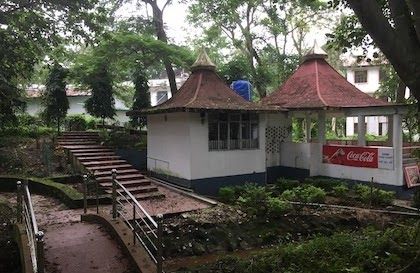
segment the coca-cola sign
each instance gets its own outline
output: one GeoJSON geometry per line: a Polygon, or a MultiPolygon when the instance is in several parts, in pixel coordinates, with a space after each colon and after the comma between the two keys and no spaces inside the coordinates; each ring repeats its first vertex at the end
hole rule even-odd
{"type": "Polygon", "coordinates": [[[378,168],[378,148],[377,148],[350,146],[328,145],[323,145],[323,163],[343,165],[350,166],[370,168],[378,168]]]}

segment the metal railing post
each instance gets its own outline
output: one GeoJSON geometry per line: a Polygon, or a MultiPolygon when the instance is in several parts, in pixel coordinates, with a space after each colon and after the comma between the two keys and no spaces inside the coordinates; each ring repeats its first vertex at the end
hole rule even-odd
{"type": "Polygon", "coordinates": [[[117,185],[116,183],[117,171],[116,169],[112,169],[112,215],[113,219],[116,219],[117,215],[117,209],[116,198],[117,190],[116,192],[117,185]]]}
{"type": "Polygon", "coordinates": [[[87,187],[88,181],[88,177],[85,173],[85,175],[83,175],[83,202],[84,214],[88,213],[87,212],[87,195],[88,185],[87,187]]]}
{"type": "Polygon", "coordinates": [[[44,234],[42,231],[38,231],[35,235],[36,239],[36,245],[37,273],[44,273],[44,266],[45,268],[44,259],[44,234]]]}
{"type": "Polygon", "coordinates": [[[137,228],[136,221],[136,205],[133,201],[133,219],[132,217],[133,225],[132,223],[133,227],[133,245],[136,245],[136,229],[137,231],[136,226],[137,228]]]}
{"type": "Polygon", "coordinates": [[[96,170],[95,173],[94,172],[93,177],[95,181],[95,187],[96,203],[96,213],[99,214],[99,196],[98,192],[99,190],[98,181],[95,179],[96,175],[95,177],[96,170]]]}
{"type": "Polygon", "coordinates": [[[162,241],[163,231],[162,222],[163,216],[162,214],[158,214],[157,217],[157,255],[156,259],[157,263],[157,273],[162,273],[163,271],[163,239],[162,241]]]}
{"type": "Polygon", "coordinates": [[[18,223],[22,223],[22,213],[23,209],[22,196],[22,183],[21,181],[17,181],[17,215],[17,221],[18,223]]]}

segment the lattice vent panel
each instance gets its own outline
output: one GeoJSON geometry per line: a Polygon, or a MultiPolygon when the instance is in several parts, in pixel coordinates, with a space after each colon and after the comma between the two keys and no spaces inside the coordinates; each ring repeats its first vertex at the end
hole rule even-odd
{"type": "Polygon", "coordinates": [[[282,126],[270,126],[272,127],[267,127],[265,132],[266,138],[266,152],[269,153],[279,153],[280,151],[280,144],[285,141],[285,140],[289,135],[291,131],[290,127],[282,126]]]}

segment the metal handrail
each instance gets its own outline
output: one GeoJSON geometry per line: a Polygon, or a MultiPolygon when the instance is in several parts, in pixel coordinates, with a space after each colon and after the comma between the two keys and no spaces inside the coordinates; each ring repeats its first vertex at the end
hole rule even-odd
{"type": "Polygon", "coordinates": [[[34,272],[39,273],[44,273],[44,233],[38,229],[38,225],[36,220],[35,213],[33,207],[31,195],[29,190],[27,181],[22,185],[22,181],[18,181],[17,184],[17,217],[18,223],[24,224],[26,233],[28,237],[29,246],[31,254],[31,258],[34,272]]]}
{"type": "MultiPolygon", "coordinates": [[[[115,219],[118,217],[122,219],[132,231],[133,235],[133,243],[135,246],[138,241],[142,245],[156,266],[157,273],[161,273],[164,272],[162,266],[164,258],[163,257],[163,250],[162,235],[163,233],[161,219],[164,217],[161,215],[157,215],[158,221],[155,221],[146,210],[139,202],[132,193],[128,191],[126,187],[117,180],[117,172],[114,168],[111,172],[112,190],[112,218],[115,219]],[[131,208],[132,212],[132,215],[129,214],[127,208],[131,208]]],[[[90,177],[95,175],[90,172],[89,175],[84,175],[84,213],[87,213],[88,184],[92,184],[90,177]]],[[[94,178],[96,185],[96,210],[99,214],[98,189],[98,183],[94,178]]]]}

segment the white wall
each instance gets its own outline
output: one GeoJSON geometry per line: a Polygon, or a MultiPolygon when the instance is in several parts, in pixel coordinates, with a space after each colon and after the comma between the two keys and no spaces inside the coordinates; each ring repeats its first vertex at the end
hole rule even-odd
{"type": "Polygon", "coordinates": [[[359,89],[364,92],[370,94],[372,94],[379,89],[380,85],[379,77],[380,73],[380,67],[378,66],[371,66],[367,67],[348,67],[346,72],[347,76],[347,80],[354,85],[359,89]],[[354,80],[354,71],[356,71],[357,70],[367,70],[367,82],[365,83],[355,83],[354,80]]]}
{"type": "MultiPolygon", "coordinates": [[[[369,117],[365,117],[365,121],[367,124],[366,133],[368,134],[375,135],[379,136],[379,123],[383,123],[382,135],[386,135],[388,130],[388,120],[386,116],[367,116],[369,117]]],[[[346,120],[346,136],[353,136],[354,134],[354,123],[358,123],[358,117],[347,117],[346,120]]]]}
{"type": "Polygon", "coordinates": [[[291,119],[288,118],[287,114],[283,113],[277,113],[275,114],[267,114],[267,125],[268,131],[270,128],[278,130],[281,129],[282,133],[283,133],[281,139],[272,139],[264,133],[267,147],[274,146],[279,149],[277,152],[273,152],[272,149],[267,150],[266,155],[266,161],[267,167],[278,166],[280,165],[281,156],[280,154],[282,142],[292,142],[292,134],[291,130],[285,138],[285,130],[291,129],[291,119]]]}
{"type": "MultiPolygon", "coordinates": [[[[86,100],[90,97],[86,96],[68,96],[69,103],[69,107],[67,115],[84,114],[88,114],[87,113],[84,107],[86,100]]],[[[42,98],[31,98],[26,100],[27,104],[26,112],[30,115],[34,116],[39,114],[43,109],[42,102],[42,98]]],[[[119,99],[115,99],[116,114],[117,115],[113,118],[121,124],[123,124],[129,121],[129,118],[126,113],[128,109],[119,99]]]]}
{"type": "Polygon", "coordinates": [[[161,91],[166,91],[168,95],[168,99],[170,99],[172,96],[172,94],[168,87],[164,87],[161,89],[156,89],[150,90],[150,105],[152,106],[156,106],[158,101],[157,100],[157,93],[161,91]]]}
{"type": "Polygon", "coordinates": [[[310,169],[310,162],[311,158],[310,153],[311,149],[310,148],[311,143],[297,143],[287,142],[281,144],[280,159],[280,165],[288,167],[306,169],[310,169]]]}
{"type": "Polygon", "coordinates": [[[190,113],[190,130],[191,142],[190,146],[191,154],[191,178],[194,179],[229,176],[236,175],[266,172],[265,159],[265,135],[266,118],[264,114],[259,115],[259,149],[239,150],[209,151],[208,144],[208,128],[207,117],[203,125],[201,122],[200,113],[190,113]]]}
{"type": "Polygon", "coordinates": [[[169,172],[170,175],[190,180],[191,178],[191,143],[189,121],[190,117],[190,113],[170,113],[166,114],[149,115],[147,118],[148,124],[147,145],[148,151],[148,157],[157,159],[163,161],[156,161],[148,158],[147,165],[148,169],[153,170],[156,162],[156,168],[169,172]],[[169,166],[164,161],[169,162],[169,166]],[[165,122],[165,115],[167,119],[165,122]]]}

